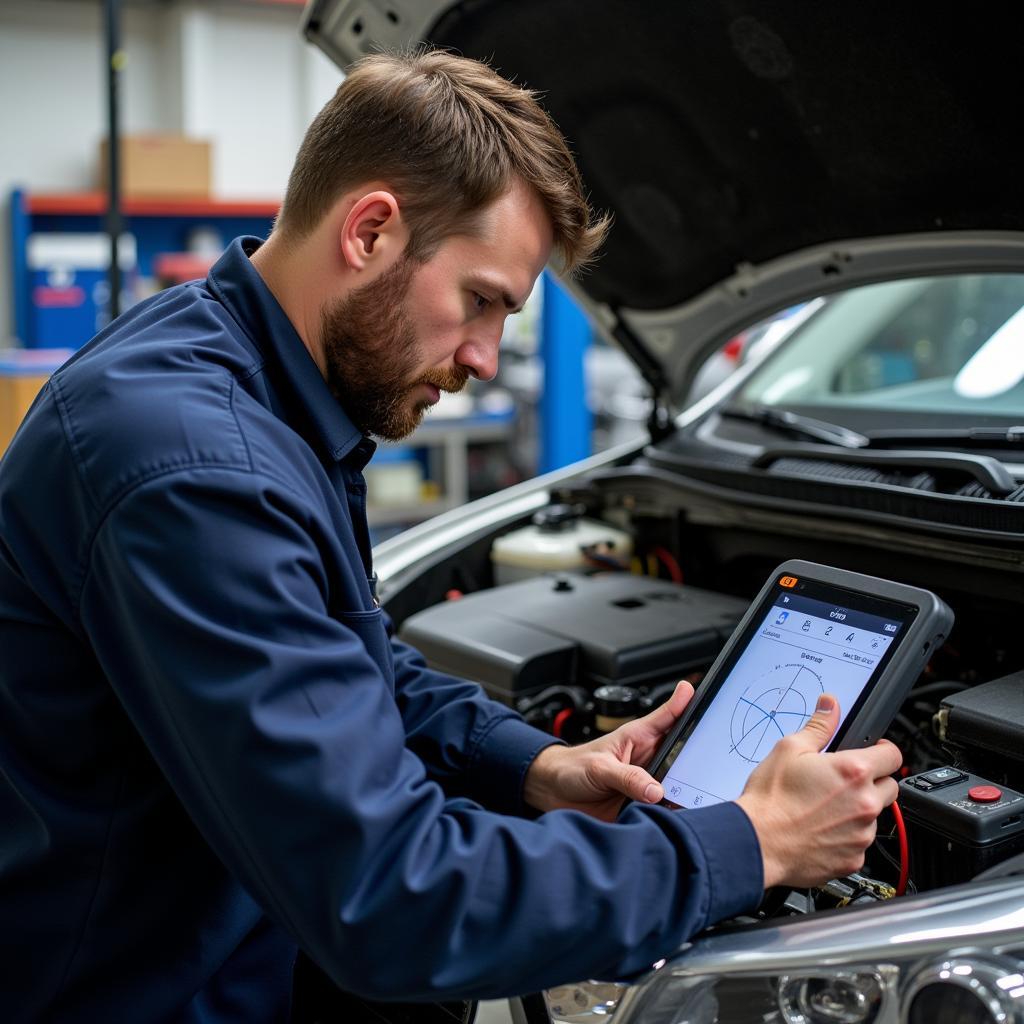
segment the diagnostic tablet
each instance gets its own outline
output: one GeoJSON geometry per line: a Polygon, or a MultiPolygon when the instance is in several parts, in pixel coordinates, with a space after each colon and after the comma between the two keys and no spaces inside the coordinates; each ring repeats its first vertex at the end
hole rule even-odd
{"type": "Polygon", "coordinates": [[[735,799],[742,791],[749,775],[780,738],[803,727],[822,693],[832,693],[840,703],[841,721],[827,750],[871,745],[885,732],[932,652],[942,644],[953,623],[953,612],[930,591],[795,559],[779,566],[752,604],[648,769],[664,786],[666,807],[692,808],[735,799]]]}

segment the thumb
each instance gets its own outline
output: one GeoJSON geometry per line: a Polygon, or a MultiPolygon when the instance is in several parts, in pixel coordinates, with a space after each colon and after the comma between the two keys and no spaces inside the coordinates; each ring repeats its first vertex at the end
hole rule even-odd
{"type": "Polygon", "coordinates": [[[828,744],[838,727],[840,714],[838,702],[831,694],[822,694],[818,699],[815,712],[800,730],[795,734],[807,750],[822,751],[828,744]]]}
{"type": "Polygon", "coordinates": [[[644,803],[657,803],[664,795],[662,786],[640,766],[624,764],[610,760],[604,763],[603,779],[599,780],[601,785],[610,792],[617,792],[633,800],[644,803]]]}
{"type": "Polygon", "coordinates": [[[650,712],[640,720],[643,724],[645,730],[649,729],[655,736],[660,737],[673,726],[687,706],[694,695],[694,686],[687,681],[680,681],[676,686],[670,698],[664,703],[650,712]]]}

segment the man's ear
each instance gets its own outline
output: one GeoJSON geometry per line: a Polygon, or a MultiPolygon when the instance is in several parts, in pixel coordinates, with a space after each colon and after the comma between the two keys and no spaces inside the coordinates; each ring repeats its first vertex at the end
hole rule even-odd
{"type": "Polygon", "coordinates": [[[343,221],[340,241],[342,257],[349,268],[356,271],[373,270],[380,272],[390,267],[404,251],[408,241],[408,229],[402,217],[397,199],[390,191],[378,190],[357,198],[343,221]]]}

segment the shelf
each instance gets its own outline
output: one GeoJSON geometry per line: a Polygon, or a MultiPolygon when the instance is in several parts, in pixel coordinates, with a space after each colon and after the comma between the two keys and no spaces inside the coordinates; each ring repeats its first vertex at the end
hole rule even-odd
{"type": "MultiPolygon", "coordinates": [[[[103,326],[102,307],[106,299],[96,300],[93,290],[95,265],[71,268],[73,272],[84,271],[87,285],[79,288],[79,301],[66,309],[42,308],[36,301],[37,285],[50,285],[48,265],[29,266],[30,239],[36,234],[97,235],[103,232],[107,203],[105,193],[98,191],[32,193],[17,189],[11,193],[10,214],[12,301],[11,335],[29,348],[56,343],[78,348],[103,326]]],[[[268,236],[280,207],[280,200],[267,198],[223,199],[219,198],[155,197],[147,198],[125,198],[121,211],[124,230],[134,236],[139,279],[154,278],[154,263],[161,255],[181,253],[192,248],[197,228],[217,237],[219,246],[240,235],[268,236]]],[[[187,273],[188,278],[204,276],[205,271],[187,273]]]]}
{"type": "Polygon", "coordinates": [[[199,254],[187,252],[183,253],[161,253],[153,259],[153,273],[158,282],[164,285],[176,284],[206,277],[218,257],[217,254],[199,254]]]}
{"type": "MultiPolygon", "coordinates": [[[[234,200],[167,198],[125,198],[122,202],[122,214],[128,216],[183,217],[275,217],[281,205],[278,200],[234,200]]],[[[106,194],[101,192],[31,194],[25,197],[26,212],[32,215],[104,215],[107,209],[106,194]]]]}

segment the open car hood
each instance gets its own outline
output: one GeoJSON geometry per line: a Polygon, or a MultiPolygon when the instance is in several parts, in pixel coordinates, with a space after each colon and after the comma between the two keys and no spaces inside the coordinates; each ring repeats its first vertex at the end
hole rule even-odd
{"type": "Polygon", "coordinates": [[[428,42],[488,61],[505,75],[542,92],[545,105],[569,139],[596,207],[613,212],[614,224],[601,260],[572,288],[601,330],[627,350],[664,404],[680,407],[702,359],[733,334],[771,313],[816,295],[886,278],[945,272],[1024,270],[1024,192],[1019,183],[1021,140],[1018,111],[1024,75],[1011,8],[863,3],[838,5],[744,0],[463,0],[310,0],[303,17],[304,34],[343,68],[364,53],[428,42]]]}

